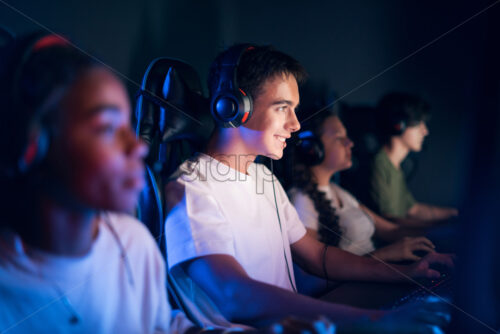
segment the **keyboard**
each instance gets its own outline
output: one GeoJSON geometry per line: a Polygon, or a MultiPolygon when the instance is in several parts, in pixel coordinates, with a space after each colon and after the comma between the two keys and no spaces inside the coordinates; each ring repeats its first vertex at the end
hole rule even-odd
{"type": "Polygon", "coordinates": [[[430,296],[434,296],[439,298],[443,298],[447,300],[452,300],[454,295],[454,284],[453,275],[449,273],[443,273],[440,278],[423,282],[421,282],[421,286],[417,288],[411,292],[397,300],[392,306],[392,308],[396,308],[405,304],[410,303],[426,300],[425,299],[430,296]]]}

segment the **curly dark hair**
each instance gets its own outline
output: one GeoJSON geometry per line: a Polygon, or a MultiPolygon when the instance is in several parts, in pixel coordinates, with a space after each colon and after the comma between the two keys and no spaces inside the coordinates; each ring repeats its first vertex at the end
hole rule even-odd
{"type": "MultiPolygon", "coordinates": [[[[342,234],[342,230],[339,225],[339,218],[330,200],[326,198],[326,194],[318,189],[318,183],[310,168],[303,162],[299,161],[294,164],[293,181],[294,186],[309,196],[313,203],[315,208],[318,213],[318,221],[319,225],[318,234],[321,242],[333,246],[338,246],[340,242],[342,234]]],[[[339,117],[337,110],[329,109],[319,114],[310,120],[304,130],[312,132],[315,136],[320,137],[323,131],[323,123],[327,118],[332,116],[339,117]]]]}

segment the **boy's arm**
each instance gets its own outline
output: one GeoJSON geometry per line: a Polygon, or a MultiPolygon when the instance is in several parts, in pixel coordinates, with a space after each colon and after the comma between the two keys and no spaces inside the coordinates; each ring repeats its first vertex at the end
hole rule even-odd
{"type": "Polygon", "coordinates": [[[385,311],[365,310],[321,301],[252,279],[248,275],[235,258],[229,255],[208,255],[191,260],[181,264],[186,272],[198,286],[202,288],[216,305],[222,313],[229,321],[247,324],[258,327],[265,326],[289,316],[311,319],[321,314],[326,316],[335,323],[350,323],[359,319],[377,318],[384,315],[385,311]]]}
{"type": "Polygon", "coordinates": [[[423,229],[435,226],[440,223],[446,223],[448,219],[458,216],[458,210],[454,208],[439,207],[417,202],[409,209],[405,217],[396,217],[384,215],[385,218],[396,223],[402,227],[409,228],[419,228],[423,229]]]}
{"type": "Polygon", "coordinates": [[[433,222],[446,220],[450,218],[458,216],[458,210],[454,208],[440,207],[422,203],[415,203],[409,210],[407,216],[410,218],[427,221],[433,221],[433,222]]]}

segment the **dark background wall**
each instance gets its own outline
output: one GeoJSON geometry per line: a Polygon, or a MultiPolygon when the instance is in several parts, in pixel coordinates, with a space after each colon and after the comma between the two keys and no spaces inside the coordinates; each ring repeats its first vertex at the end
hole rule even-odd
{"type": "Polygon", "coordinates": [[[459,205],[467,199],[466,181],[470,174],[471,158],[475,156],[475,126],[479,113],[483,118],[495,110],[484,110],[485,86],[498,85],[498,78],[491,78],[487,65],[494,60],[487,57],[500,32],[490,23],[499,17],[500,3],[460,26],[459,25],[494,2],[484,0],[471,2],[433,1],[360,0],[348,1],[271,1],[255,0],[251,2],[223,0],[212,1],[118,0],[63,1],[1,0],[0,5],[0,22],[17,34],[44,27],[71,38],[83,49],[94,55],[120,73],[133,93],[149,61],[158,56],[176,57],[191,63],[205,80],[210,61],[225,47],[239,41],[272,44],[300,60],[309,72],[311,81],[326,92],[335,91],[348,104],[374,104],[381,95],[391,90],[402,90],[421,94],[431,103],[433,116],[429,124],[430,132],[425,149],[419,156],[418,169],[410,184],[417,198],[423,201],[446,205],[459,205]]]}

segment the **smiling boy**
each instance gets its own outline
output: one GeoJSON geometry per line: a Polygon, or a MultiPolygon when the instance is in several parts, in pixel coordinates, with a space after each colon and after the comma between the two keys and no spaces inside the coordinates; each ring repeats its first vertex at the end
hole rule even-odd
{"type": "MultiPolygon", "coordinates": [[[[449,257],[433,254],[411,266],[388,266],[372,259],[353,255],[333,247],[328,247],[306,235],[306,231],[282,187],[267,168],[253,162],[258,155],[281,159],[288,138],[301,128],[295,113],[299,101],[298,84],[305,78],[305,71],[295,59],[270,47],[254,47],[242,51],[235,63],[234,89],[252,97],[253,108],[247,121],[239,127],[217,127],[208,143],[206,150],[181,166],[182,175],[173,183],[168,186],[167,191],[177,188],[181,195],[176,203],[169,203],[170,210],[166,223],[168,263],[173,276],[199,307],[201,299],[216,307],[228,321],[260,326],[290,315],[309,318],[323,313],[341,325],[362,319],[386,318],[386,312],[356,309],[351,307],[327,303],[297,294],[295,286],[292,259],[304,269],[318,276],[341,280],[401,281],[405,278],[393,269],[411,277],[431,277],[439,274],[429,268],[429,264],[436,261],[451,264],[449,257]]],[[[209,76],[209,88],[213,96],[217,94],[228,71],[225,56],[241,46],[235,46],[221,54],[213,63],[209,76]]],[[[411,315],[405,320],[416,325],[426,323],[411,315]]]]}

